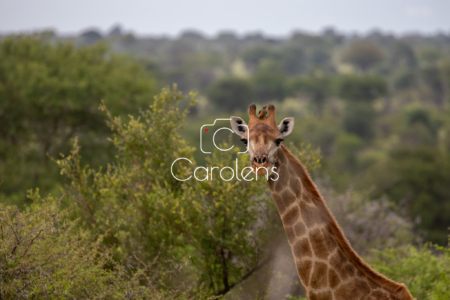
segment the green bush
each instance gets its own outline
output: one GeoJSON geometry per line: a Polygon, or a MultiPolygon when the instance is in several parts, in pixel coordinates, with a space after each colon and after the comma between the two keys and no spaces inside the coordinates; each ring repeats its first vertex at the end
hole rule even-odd
{"type": "MultiPolygon", "coordinates": [[[[133,118],[127,123],[123,123],[120,118],[112,117],[106,107],[102,106],[109,116],[109,124],[114,133],[112,141],[117,149],[116,159],[105,169],[95,170],[80,164],[79,148],[76,142],[70,155],[56,162],[61,166],[61,172],[69,177],[71,184],[66,191],[72,204],[71,217],[80,219],[80,226],[87,228],[95,234],[105,234],[105,244],[112,248],[114,256],[119,261],[139,249],[138,258],[147,263],[159,255],[159,261],[167,267],[174,264],[185,266],[181,273],[172,277],[172,285],[180,281],[205,285],[211,294],[223,294],[249,276],[267,261],[264,245],[266,239],[273,230],[282,227],[269,223],[274,215],[278,217],[264,178],[257,181],[220,180],[217,172],[213,180],[199,181],[192,179],[184,182],[178,181],[171,175],[171,165],[177,158],[184,157],[193,161],[192,155],[193,149],[187,145],[179,133],[187,110],[181,112],[176,107],[176,103],[183,98],[174,86],[172,90],[165,88],[148,110],[140,111],[140,118],[133,118]]],[[[235,160],[238,149],[226,152],[217,151],[205,161],[207,167],[235,167],[235,160]]],[[[297,155],[312,169],[319,164],[319,153],[303,146],[297,155]]],[[[185,165],[180,162],[174,175],[180,178],[187,178],[196,166],[195,162],[185,165]]],[[[240,169],[249,164],[247,155],[238,155],[240,169]]],[[[197,173],[202,178],[204,173],[197,173]]]]}
{"type": "Polygon", "coordinates": [[[434,148],[424,147],[419,147],[416,149],[410,149],[403,147],[390,152],[389,158],[383,166],[385,171],[377,176],[382,178],[376,178],[379,194],[386,194],[389,198],[398,203],[405,203],[408,215],[410,215],[412,220],[417,220],[417,226],[425,231],[425,239],[444,246],[446,242],[447,233],[446,229],[450,223],[450,202],[447,200],[450,195],[450,188],[448,184],[450,177],[450,161],[447,154],[444,154],[434,148]]]}
{"type": "MultiPolygon", "coordinates": [[[[29,197],[35,199],[35,203],[21,213],[16,206],[6,206],[0,202],[0,299],[150,299],[167,299],[182,298],[186,296],[181,293],[173,292],[165,292],[155,289],[155,281],[150,274],[157,272],[153,266],[141,264],[137,269],[131,269],[125,265],[123,266],[111,260],[110,250],[102,246],[103,235],[93,238],[87,231],[77,228],[74,222],[67,217],[67,211],[59,209],[59,201],[50,196],[41,200],[36,192],[29,197]]],[[[165,276],[160,270],[157,274],[165,276]]]]}
{"type": "Polygon", "coordinates": [[[424,299],[439,300],[450,299],[450,248],[427,244],[421,247],[408,246],[403,248],[390,248],[380,251],[373,251],[373,255],[370,259],[372,267],[383,274],[397,281],[405,284],[408,288],[413,296],[420,300],[424,299]]]}
{"type": "Polygon", "coordinates": [[[46,193],[53,189],[58,183],[58,169],[56,165],[49,162],[48,156],[54,156],[69,149],[67,145],[71,138],[78,135],[80,143],[84,148],[84,159],[97,165],[104,163],[111,149],[104,136],[108,131],[101,112],[97,109],[103,99],[114,113],[124,115],[135,111],[145,103],[149,102],[155,90],[155,82],[143,67],[130,59],[116,54],[109,53],[105,44],[96,44],[91,46],[77,47],[68,42],[54,41],[49,34],[15,35],[0,39],[0,140],[0,182],[3,182],[0,194],[0,199],[17,204],[26,204],[26,190],[38,186],[46,193]],[[94,153],[102,153],[101,157],[94,153]]]}

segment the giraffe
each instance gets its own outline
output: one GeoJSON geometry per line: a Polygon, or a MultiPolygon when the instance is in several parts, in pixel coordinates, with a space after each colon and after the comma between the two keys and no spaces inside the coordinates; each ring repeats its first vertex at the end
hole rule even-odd
{"type": "Polygon", "coordinates": [[[294,118],[284,118],[277,127],[275,119],[275,105],[269,105],[269,116],[265,118],[256,117],[256,104],[251,104],[248,109],[249,117],[249,124],[239,117],[230,117],[232,129],[241,139],[247,147],[250,158],[250,166],[256,175],[265,175],[279,213],[294,258],[297,271],[308,300],[344,300],[355,299],[374,300],[379,299],[402,300],[410,300],[414,299],[404,284],[400,284],[376,272],[356,254],[347,240],[305,168],[289,151],[282,143],[283,139],[293,131],[294,118]]]}

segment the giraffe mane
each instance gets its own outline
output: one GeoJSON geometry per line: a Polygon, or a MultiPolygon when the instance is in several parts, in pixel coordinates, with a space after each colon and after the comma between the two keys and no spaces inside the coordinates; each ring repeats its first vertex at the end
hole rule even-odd
{"type": "Polygon", "coordinates": [[[334,217],[326,205],[325,201],[319,192],[316,186],[311,179],[306,169],[296,157],[283,145],[280,146],[289,161],[292,165],[297,173],[301,178],[306,189],[310,194],[314,203],[319,210],[329,226],[338,244],[344,252],[347,257],[354,263],[354,265],[370,279],[376,283],[392,292],[402,296],[402,299],[414,299],[404,284],[398,283],[375,271],[354,251],[334,217]]]}

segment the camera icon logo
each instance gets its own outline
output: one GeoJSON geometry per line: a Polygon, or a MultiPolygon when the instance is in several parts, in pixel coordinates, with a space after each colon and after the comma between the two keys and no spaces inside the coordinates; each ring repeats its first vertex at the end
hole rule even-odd
{"type": "MultiPolygon", "coordinates": [[[[200,147],[201,151],[205,154],[211,154],[211,152],[205,151],[204,152],[203,145],[203,134],[209,131],[208,127],[216,126],[214,125],[219,121],[228,121],[228,124],[230,124],[231,118],[217,118],[219,119],[215,119],[214,123],[210,124],[205,124],[201,126],[200,131],[200,147]]],[[[234,145],[227,149],[223,149],[217,146],[215,142],[215,138],[217,133],[222,130],[228,130],[233,133],[235,132],[230,128],[228,127],[221,127],[214,132],[212,139],[212,141],[214,145],[218,150],[223,151],[229,151],[233,149],[234,145]]],[[[248,127],[247,125],[240,125],[247,127],[247,140],[248,138],[249,132],[248,127]]],[[[248,145],[245,152],[237,152],[240,154],[244,154],[248,152],[248,145]]]]}

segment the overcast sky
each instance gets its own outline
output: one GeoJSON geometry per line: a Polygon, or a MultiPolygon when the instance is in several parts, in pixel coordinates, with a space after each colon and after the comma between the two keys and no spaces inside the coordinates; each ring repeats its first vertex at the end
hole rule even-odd
{"type": "Polygon", "coordinates": [[[332,26],[343,32],[356,32],[363,33],[373,29],[378,29],[394,33],[406,33],[410,32],[433,33],[440,31],[450,34],[450,0],[286,0],[146,0],[12,0],[0,0],[0,33],[53,29],[60,33],[77,33],[88,28],[96,28],[105,33],[113,24],[121,24],[125,30],[141,35],[158,35],[165,34],[174,36],[187,29],[196,29],[208,35],[213,35],[220,31],[231,30],[239,34],[258,31],[270,35],[285,36],[297,29],[313,32],[318,32],[327,26],[332,26]]]}

